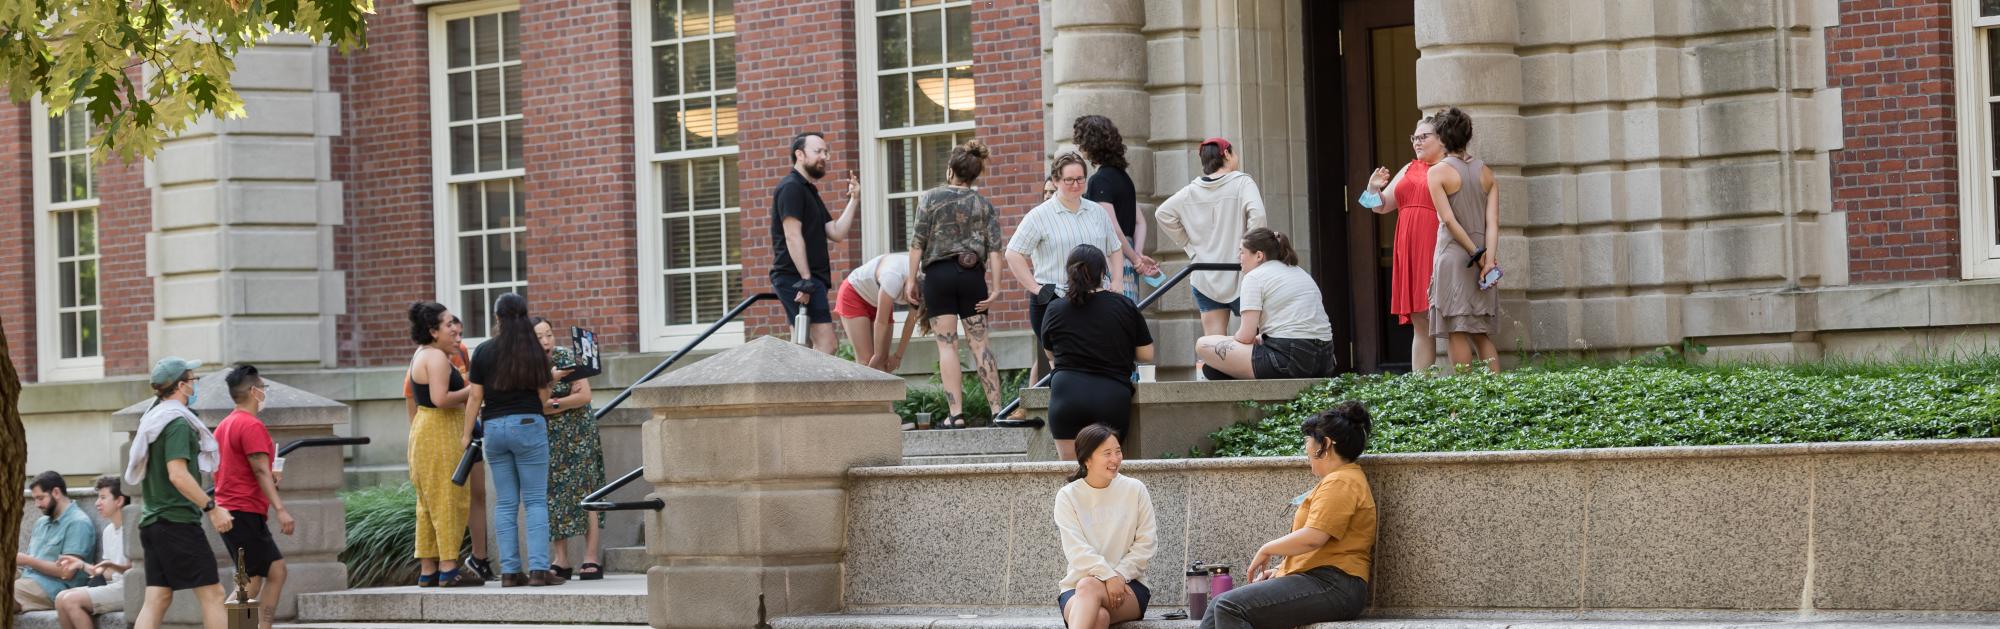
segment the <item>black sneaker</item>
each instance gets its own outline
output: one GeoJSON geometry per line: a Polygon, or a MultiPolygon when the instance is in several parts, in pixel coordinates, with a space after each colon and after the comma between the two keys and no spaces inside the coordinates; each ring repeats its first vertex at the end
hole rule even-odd
{"type": "Polygon", "coordinates": [[[471,556],[466,559],[463,564],[477,574],[484,581],[493,581],[497,580],[489,560],[471,556]]]}

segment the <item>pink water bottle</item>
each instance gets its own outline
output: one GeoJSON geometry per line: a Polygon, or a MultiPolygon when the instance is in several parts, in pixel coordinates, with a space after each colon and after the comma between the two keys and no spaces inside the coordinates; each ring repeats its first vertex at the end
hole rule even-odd
{"type": "Polygon", "coordinates": [[[1208,605],[1210,581],[1209,576],[1201,563],[1197,562],[1190,565],[1185,573],[1186,581],[1186,601],[1188,608],[1188,617],[1192,620],[1202,620],[1208,605]]]}
{"type": "Polygon", "coordinates": [[[1211,571],[1210,586],[1210,598],[1219,597],[1233,588],[1233,579],[1229,573],[1229,565],[1214,565],[1209,567],[1211,571]]]}

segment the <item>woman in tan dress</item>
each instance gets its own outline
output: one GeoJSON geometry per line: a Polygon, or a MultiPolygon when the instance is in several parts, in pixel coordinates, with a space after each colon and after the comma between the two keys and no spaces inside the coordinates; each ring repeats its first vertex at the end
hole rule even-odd
{"type": "Polygon", "coordinates": [[[1455,369],[1472,364],[1476,358],[1494,373],[1499,371],[1498,351],[1490,336],[1497,328],[1499,305],[1498,284],[1481,289],[1480,279],[1497,267],[1498,227],[1498,191],[1493,172],[1481,160],[1466,154],[1473,130],[1471,118],[1453,106],[1433,117],[1435,130],[1448,155],[1429,169],[1427,182],[1440,223],[1430,295],[1430,336],[1448,340],[1448,355],[1455,369]]]}

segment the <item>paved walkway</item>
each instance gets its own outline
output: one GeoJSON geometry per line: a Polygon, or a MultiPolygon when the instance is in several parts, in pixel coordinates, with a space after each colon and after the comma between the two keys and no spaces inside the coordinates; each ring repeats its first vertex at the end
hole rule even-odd
{"type": "Polygon", "coordinates": [[[410,586],[365,589],[303,595],[299,600],[299,617],[294,627],[399,627],[401,623],[536,624],[540,623],[622,625],[647,623],[645,575],[613,574],[600,581],[573,580],[561,586],[501,588],[494,582],[478,588],[421,588],[410,586]]]}

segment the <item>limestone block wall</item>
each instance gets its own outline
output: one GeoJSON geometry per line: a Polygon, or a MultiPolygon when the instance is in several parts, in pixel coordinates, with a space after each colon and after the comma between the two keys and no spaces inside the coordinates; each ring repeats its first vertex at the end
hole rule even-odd
{"type": "Polygon", "coordinates": [[[344,277],[334,264],[333,227],[343,222],[340,184],[332,178],[330,138],[339,134],[339,98],[328,86],[328,50],[301,36],[281,35],[239,56],[234,82],[252,115],[233,119],[205,118],[166,144],[147,166],[147,186],[153,195],[153,232],[147,236],[147,274],[154,278],[155,319],[148,330],[152,356],[179,355],[222,365],[242,361],[264,365],[335,366],[335,318],[345,313],[344,277]]]}
{"type": "Polygon", "coordinates": [[[1839,93],[1826,88],[1823,30],[1836,19],[1834,2],[1822,0],[1615,2],[1556,0],[1417,0],[1419,100],[1427,110],[1457,104],[1475,117],[1474,152],[1494,168],[1502,191],[1502,265],[1513,271],[1504,299],[1502,347],[1541,351],[1599,350],[1614,356],[1677,343],[1684,337],[1742,337],[1741,342],[1794,346],[1793,332],[1811,329],[1811,317],[1788,324],[1757,315],[1722,321],[1758,296],[1846,283],[1844,225],[1831,208],[1827,152],[1840,148],[1839,93]]]}
{"type": "MultiPolygon", "coordinates": [[[[1987,621],[2000,609],[2000,548],[1966,541],[1992,539],[2000,529],[1989,508],[2000,499],[2000,440],[1371,455],[1361,461],[1373,489],[1380,523],[1371,587],[1373,615],[1395,617],[1462,609],[1558,610],[1619,616],[1710,610],[1816,617],[1885,612],[1970,612],[1987,621]]],[[[1046,463],[860,468],[849,473],[845,608],[849,609],[1045,606],[1056,596],[1065,563],[1052,517],[1053,498],[1073,464],[1046,463]]],[[[1120,471],[1147,483],[1157,514],[1158,550],[1144,576],[1157,608],[1183,605],[1182,567],[1193,561],[1231,563],[1238,571],[1260,543],[1287,533],[1292,519],[1290,500],[1315,482],[1301,457],[1255,459],[1128,460],[1120,471]]]]}

